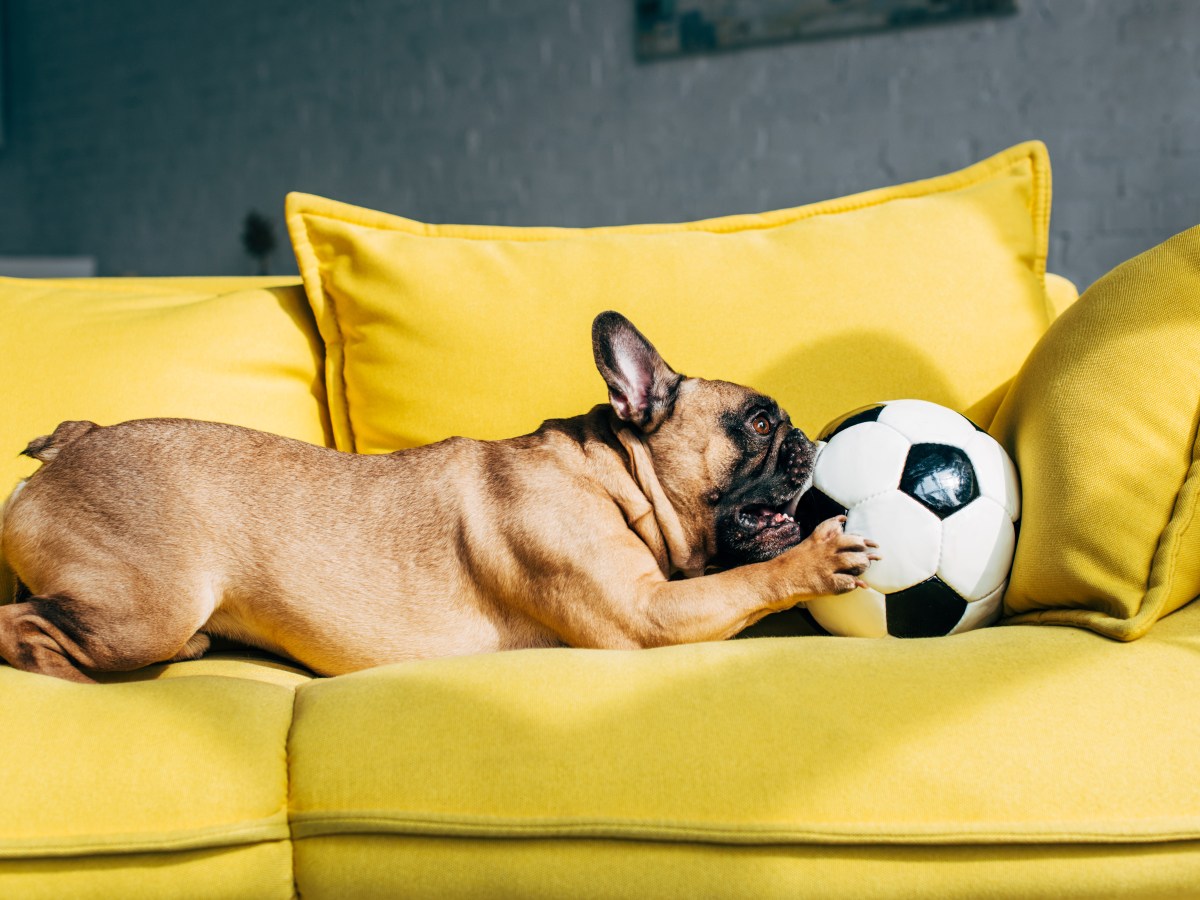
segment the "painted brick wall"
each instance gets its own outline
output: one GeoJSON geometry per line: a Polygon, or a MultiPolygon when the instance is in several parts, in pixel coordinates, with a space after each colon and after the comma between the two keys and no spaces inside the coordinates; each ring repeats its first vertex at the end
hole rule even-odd
{"type": "MultiPolygon", "coordinates": [[[[282,196],[297,188],[432,221],[581,225],[684,219],[796,204],[954,169],[1031,136],[1050,146],[1056,184],[1051,266],[1084,286],[1117,263],[1200,220],[1200,2],[1180,0],[1020,0],[1018,17],[647,64],[632,59],[632,0],[129,0],[7,0],[6,144],[0,151],[0,253],[95,254],[104,274],[194,274],[251,272],[238,241],[242,217],[253,207],[272,215],[282,233],[282,196]]],[[[279,272],[296,269],[286,247],[273,262],[279,272]]]]}

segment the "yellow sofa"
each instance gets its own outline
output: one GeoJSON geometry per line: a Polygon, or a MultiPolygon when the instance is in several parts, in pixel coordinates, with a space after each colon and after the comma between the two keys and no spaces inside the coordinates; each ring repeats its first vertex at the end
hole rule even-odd
{"type": "MultiPolygon", "coordinates": [[[[326,680],[263,654],[225,650],[199,660],[106,677],[98,688],[0,668],[0,897],[717,897],[1176,897],[1197,890],[1200,866],[1200,604],[1189,604],[1190,474],[1168,527],[1183,544],[1162,601],[1139,639],[1124,643],[1082,628],[1039,625],[1046,608],[1087,605],[1023,587],[1015,612],[1029,622],[937,639],[901,641],[822,637],[800,610],[769,618],[744,639],[646,651],[539,650],[391,665],[326,680]]],[[[300,279],[102,279],[74,282],[0,281],[0,434],[6,490],[32,467],[14,453],[60,418],[87,417],[103,422],[146,415],[186,415],[237,422],[334,445],[340,423],[329,419],[326,346],[300,279]]],[[[1042,385],[1058,392],[1067,380],[1023,372],[1018,358],[998,392],[982,382],[974,399],[1012,449],[1039,463],[1024,474],[1044,498],[1054,494],[1053,427],[1033,426],[1016,402],[1042,385]]],[[[1098,309],[1063,280],[1037,274],[1049,312],[1098,309]]],[[[1040,340],[1027,366],[1037,366],[1077,323],[1069,321],[1040,340]]],[[[1054,510],[1026,504],[1026,527],[1053,531],[1054,510]]],[[[960,328],[986,327],[962,309],[960,328]]],[[[1107,617],[1137,618],[1113,601],[1107,617]]]]}

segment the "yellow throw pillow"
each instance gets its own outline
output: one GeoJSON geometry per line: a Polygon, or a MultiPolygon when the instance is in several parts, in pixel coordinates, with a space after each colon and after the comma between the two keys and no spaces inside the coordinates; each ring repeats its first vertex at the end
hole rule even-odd
{"type": "Polygon", "coordinates": [[[1053,326],[1031,354],[994,421],[992,432],[1015,458],[1023,477],[1023,523],[1005,606],[1015,621],[1078,625],[1128,641],[1144,634],[1158,619],[1200,595],[1200,522],[1196,522],[1200,475],[1200,225],[1127,262],[1093,284],[1053,326]]]}
{"type": "MultiPolygon", "coordinates": [[[[51,432],[64,419],[88,419],[104,425],[146,416],[190,417],[239,424],[320,444],[328,443],[320,342],[298,279],[106,279],[59,281],[0,278],[0,505],[18,481],[38,468],[36,461],[17,455],[32,438],[51,432]]],[[[11,596],[11,582],[0,567],[0,603],[11,596]]]]}
{"type": "Polygon", "coordinates": [[[287,221],[307,293],[326,346],[328,394],[335,440],[344,451],[385,452],[457,435],[499,439],[533,430],[546,418],[579,414],[607,397],[593,366],[589,327],[595,314],[611,307],[628,315],[680,372],[747,383],[776,397],[800,426],[811,432],[846,409],[892,396],[922,396],[989,422],[1007,383],[1054,316],[1044,286],[1051,183],[1046,147],[1030,141],[957,173],[792,209],[679,224],[577,229],[431,225],[303,194],[288,196],[287,221]]]}

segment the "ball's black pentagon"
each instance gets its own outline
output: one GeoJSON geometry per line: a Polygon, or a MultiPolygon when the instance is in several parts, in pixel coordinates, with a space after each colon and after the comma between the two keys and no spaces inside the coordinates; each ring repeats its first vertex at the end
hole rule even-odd
{"type": "Polygon", "coordinates": [[[938,637],[948,634],[961,620],[967,608],[967,602],[937,577],[933,576],[926,581],[905,590],[886,595],[885,602],[888,634],[902,638],[938,637]]]}
{"type": "Polygon", "coordinates": [[[911,446],[899,486],[900,490],[916,499],[941,518],[945,518],[980,496],[975,472],[969,458],[962,449],[950,445],[931,443],[921,443],[911,446]]]}
{"type": "Polygon", "coordinates": [[[847,508],[815,488],[811,488],[801,496],[797,508],[795,518],[801,529],[803,534],[808,535],[822,522],[832,517],[847,514],[847,508]]]}
{"type": "Polygon", "coordinates": [[[856,409],[837,418],[827,424],[818,437],[819,440],[827,441],[840,432],[860,423],[877,421],[886,404],[876,403],[856,409]]]}

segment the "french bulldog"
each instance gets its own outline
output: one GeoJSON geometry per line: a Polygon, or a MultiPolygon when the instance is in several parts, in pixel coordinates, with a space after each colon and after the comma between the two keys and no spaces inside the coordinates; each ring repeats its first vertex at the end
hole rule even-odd
{"type": "Polygon", "coordinates": [[[844,518],[829,519],[806,536],[792,516],[811,475],[815,447],[771,398],[744,386],[678,375],[627,318],[607,311],[593,321],[593,354],[611,401],[575,418],[548,420],[532,434],[496,442],[457,438],[385,455],[355,455],[231,425],[183,419],[143,419],[106,427],[72,420],[22,451],[44,463],[6,503],[0,548],[19,579],[16,602],[0,607],[0,655],[14,667],[87,683],[93,674],[200,657],[218,636],[274,652],[329,676],[397,661],[533,647],[639,648],[728,638],[767,615],[812,597],[850,591],[877,555],[873,542],[843,531],[844,518]]]}

